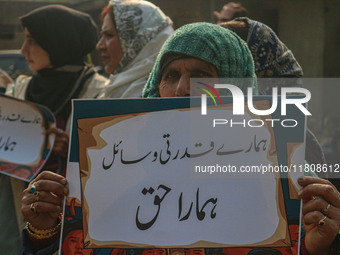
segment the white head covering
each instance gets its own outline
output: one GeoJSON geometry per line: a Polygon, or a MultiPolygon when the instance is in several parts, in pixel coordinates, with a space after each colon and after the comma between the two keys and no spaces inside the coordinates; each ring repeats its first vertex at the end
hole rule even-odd
{"type": "Polygon", "coordinates": [[[122,71],[137,55],[146,44],[155,37],[156,37],[158,33],[170,25],[172,25],[172,21],[156,6],[149,2],[141,0],[112,0],[111,3],[113,6],[113,11],[115,19],[115,23],[116,27],[124,54],[116,71],[116,73],[122,71]]]}
{"type": "Polygon", "coordinates": [[[159,51],[166,39],[173,33],[172,22],[158,7],[149,2],[141,0],[111,0],[110,3],[113,7],[113,11],[115,19],[115,24],[124,54],[114,74],[110,75],[110,82],[106,85],[104,93],[99,98],[118,98],[141,97],[142,91],[154,64],[159,51]]]}

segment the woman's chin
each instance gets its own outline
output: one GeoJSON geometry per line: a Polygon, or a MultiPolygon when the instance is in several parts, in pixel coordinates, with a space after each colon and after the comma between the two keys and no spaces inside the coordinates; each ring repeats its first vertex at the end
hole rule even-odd
{"type": "Polygon", "coordinates": [[[104,67],[106,73],[109,74],[113,74],[114,72],[114,70],[111,66],[105,65],[105,69],[104,67]]]}

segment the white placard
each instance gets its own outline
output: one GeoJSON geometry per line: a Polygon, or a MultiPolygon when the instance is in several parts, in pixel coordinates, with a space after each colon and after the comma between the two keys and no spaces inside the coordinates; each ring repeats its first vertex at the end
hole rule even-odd
{"type": "MultiPolygon", "coordinates": [[[[141,245],[166,247],[197,246],[203,240],[205,247],[214,246],[269,244],[286,239],[287,224],[280,205],[283,201],[277,177],[274,173],[262,175],[258,179],[259,173],[254,174],[234,173],[231,179],[227,172],[216,175],[205,173],[197,173],[196,166],[231,165],[239,169],[243,166],[266,164],[273,165],[277,164],[277,158],[271,155],[270,150],[274,150],[272,141],[273,137],[268,127],[253,128],[249,127],[229,129],[227,133],[221,128],[207,134],[207,125],[212,125],[207,119],[193,120],[189,115],[195,111],[173,111],[153,112],[130,117],[114,118],[104,121],[93,128],[93,136],[97,146],[86,147],[88,170],[80,169],[85,174],[82,179],[83,195],[83,211],[87,232],[84,241],[96,244],[122,243],[133,246],[141,245]],[[256,235],[248,229],[256,229],[256,235]],[[191,157],[184,156],[191,153],[191,157]]],[[[88,125],[85,119],[78,122],[80,133],[88,125]]],[[[214,112],[210,111],[210,118],[214,118],[214,112]]],[[[232,116],[231,112],[226,111],[226,116],[232,116]]],[[[252,118],[247,114],[246,119],[252,118]]]]}

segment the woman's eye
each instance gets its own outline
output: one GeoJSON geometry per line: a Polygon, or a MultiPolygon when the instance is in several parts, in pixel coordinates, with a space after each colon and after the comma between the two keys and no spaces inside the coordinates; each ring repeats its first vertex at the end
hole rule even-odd
{"type": "Polygon", "coordinates": [[[105,36],[108,38],[113,38],[114,36],[114,34],[106,34],[105,36]]]}
{"type": "Polygon", "coordinates": [[[179,77],[180,77],[180,76],[179,72],[173,71],[172,72],[168,72],[165,76],[166,81],[167,80],[171,79],[175,79],[179,77]]]}
{"type": "Polygon", "coordinates": [[[107,38],[105,39],[110,39],[114,37],[115,35],[114,34],[105,32],[106,33],[102,33],[101,36],[102,37],[107,38]]]}
{"type": "Polygon", "coordinates": [[[202,71],[200,71],[196,73],[195,76],[195,77],[202,78],[208,78],[213,76],[210,74],[210,73],[202,71]]]}

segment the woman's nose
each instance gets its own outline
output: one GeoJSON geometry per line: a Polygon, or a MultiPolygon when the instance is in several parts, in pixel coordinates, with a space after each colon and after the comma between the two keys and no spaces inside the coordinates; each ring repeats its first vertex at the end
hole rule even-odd
{"type": "Polygon", "coordinates": [[[102,40],[102,36],[97,43],[96,48],[98,51],[104,50],[105,49],[105,45],[102,40]]]}
{"type": "Polygon", "coordinates": [[[22,52],[20,53],[26,55],[27,51],[26,42],[24,42],[21,47],[20,51],[22,52]]]}
{"type": "Polygon", "coordinates": [[[190,96],[190,78],[184,77],[182,75],[178,82],[176,89],[175,97],[185,97],[190,96]]]}

